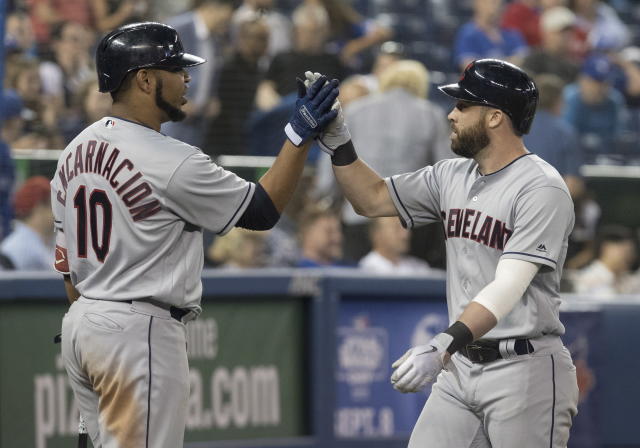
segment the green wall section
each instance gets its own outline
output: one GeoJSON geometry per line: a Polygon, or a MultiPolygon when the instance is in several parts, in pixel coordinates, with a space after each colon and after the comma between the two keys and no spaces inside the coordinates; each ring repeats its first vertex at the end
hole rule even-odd
{"type": "MultiPolygon", "coordinates": [[[[305,434],[306,428],[303,348],[305,344],[304,301],[299,299],[286,300],[276,297],[261,300],[227,299],[205,300],[203,315],[187,327],[192,386],[185,441],[197,441],[299,436],[305,434]]],[[[53,344],[53,336],[58,333],[66,307],[63,301],[32,301],[23,299],[19,302],[4,302],[0,308],[0,448],[30,447],[41,448],[67,448],[75,443],[78,419],[75,405],[60,358],[60,346],[53,344]]]]}

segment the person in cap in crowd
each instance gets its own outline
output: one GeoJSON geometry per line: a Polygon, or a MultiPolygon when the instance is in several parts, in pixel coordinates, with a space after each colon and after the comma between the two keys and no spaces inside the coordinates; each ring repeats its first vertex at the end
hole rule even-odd
{"type": "Polygon", "coordinates": [[[570,44],[576,18],[574,13],[566,7],[558,6],[547,10],[542,14],[540,22],[541,30],[541,45],[526,56],[523,62],[523,69],[532,74],[553,74],[560,77],[566,85],[575,81],[580,70],[578,62],[572,60],[570,44]]]}
{"type": "Polygon", "coordinates": [[[576,129],[584,149],[592,156],[610,152],[615,148],[615,142],[622,132],[626,114],[624,99],[621,93],[611,87],[614,73],[614,67],[608,55],[594,54],[584,62],[577,82],[569,85],[564,90],[564,103],[563,116],[566,121],[576,129]]]}
{"type": "Polygon", "coordinates": [[[52,270],[54,259],[54,230],[50,199],[50,182],[45,176],[35,176],[26,180],[16,193],[14,199],[15,214],[17,219],[14,224],[14,229],[0,245],[0,251],[9,259],[16,270],[52,270]]]}

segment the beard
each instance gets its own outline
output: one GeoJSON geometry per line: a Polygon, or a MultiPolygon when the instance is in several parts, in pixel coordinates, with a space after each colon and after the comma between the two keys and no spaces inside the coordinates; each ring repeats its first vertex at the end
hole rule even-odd
{"type": "Polygon", "coordinates": [[[158,79],[158,81],[155,93],[155,99],[157,107],[164,111],[168,117],[170,121],[174,122],[183,121],[186,117],[186,113],[179,108],[173,106],[169,103],[163,99],[162,94],[163,86],[162,79],[158,79]]]}
{"type": "Polygon", "coordinates": [[[490,141],[488,134],[484,125],[484,116],[477,123],[468,129],[461,132],[457,133],[457,139],[451,141],[451,148],[454,153],[465,158],[473,158],[484,148],[489,145],[490,141]]]}

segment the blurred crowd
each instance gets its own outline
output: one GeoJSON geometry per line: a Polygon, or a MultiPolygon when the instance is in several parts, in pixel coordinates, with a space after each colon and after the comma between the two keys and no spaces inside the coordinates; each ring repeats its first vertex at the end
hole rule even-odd
{"type": "MultiPolygon", "coordinates": [[[[17,182],[11,149],[62,149],[80,130],[109,113],[111,97],[98,91],[93,54],[101,34],[126,23],[150,20],[168,23],[177,29],[187,51],[205,57],[208,62],[191,70],[185,121],[163,125],[162,132],[197,146],[214,159],[224,155],[275,155],[285,139],[283,130],[296,98],[295,79],[310,69],[340,80],[340,99],[356,148],[369,165],[383,176],[415,170],[453,155],[449,147],[448,100],[431,87],[457,77],[470,61],[487,56],[516,62],[534,76],[540,92],[540,103],[531,133],[524,138],[527,148],[552,164],[563,175],[575,202],[576,224],[570,241],[563,290],[608,297],[621,293],[640,294],[637,248],[638,229],[602,221],[601,205],[594,200],[581,173],[581,166],[597,163],[640,165],[640,4],[632,0],[196,0],[12,0],[6,17],[4,87],[0,112],[0,267],[4,269],[51,269],[53,258],[52,227],[47,178],[39,175],[17,182]]],[[[342,197],[334,181],[330,161],[315,148],[296,196],[273,231],[259,233],[236,229],[222,238],[207,238],[206,264],[219,269],[270,267],[317,267],[356,268],[385,275],[442,275],[446,266],[442,228],[435,224],[409,232],[395,219],[367,220],[357,215],[342,197]]]]}

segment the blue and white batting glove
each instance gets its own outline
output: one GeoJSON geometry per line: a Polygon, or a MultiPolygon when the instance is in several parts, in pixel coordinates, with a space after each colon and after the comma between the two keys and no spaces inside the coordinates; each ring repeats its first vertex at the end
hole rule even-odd
{"type": "MultiPolygon", "coordinates": [[[[332,105],[332,110],[336,110],[338,113],[336,118],[327,126],[325,130],[318,135],[317,140],[321,149],[332,157],[335,153],[335,150],[340,146],[345,144],[351,140],[351,135],[345,123],[343,113],[340,102],[337,98],[332,105]]],[[[308,88],[324,75],[317,72],[306,71],[304,84],[308,88]]]]}
{"type": "Polygon", "coordinates": [[[446,333],[439,333],[427,344],[414,347],[410,349],[400,358],[392,364],[392,368],[396,369],[391,376],[391,382],[394,388],[402,393],[417,392],[423,389],[427,384],[435,381],[438,375],[444,367],[444,359],[447,349],[454,337],[446,333]]]}
{"type": "Polygon", "coordinates": [[[285,132],[290,141],[296,146],[300,146],[307,141],[314,138],[337,116],[338,112],[330,108],[338,96],[338,80],[333,80],[327,83],[327,78],[323,76],[307,89],[302,80],[297,79],[298,89],[298,99],[297,99],[294,112],[285,128],[285,132]]]}

